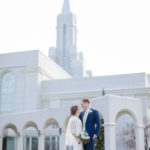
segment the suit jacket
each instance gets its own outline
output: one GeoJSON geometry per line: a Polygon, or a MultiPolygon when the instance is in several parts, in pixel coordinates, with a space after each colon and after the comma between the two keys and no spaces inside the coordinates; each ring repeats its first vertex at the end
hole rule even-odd
{"type": "MultiPolygon", "coordinates": [[[[91,108],[89,113],[88,114],[85,124],[85,129],[88,133],[91,139],[93,138],[94,134],[98,136],[99,133],[101,128],[101,122],[100,117],[98,111],[91,108]]],[[[83,118],[85,111],[84,111],[82,112],[81,112],[79,117],[81,120],[83,124],[83,118]]]]}

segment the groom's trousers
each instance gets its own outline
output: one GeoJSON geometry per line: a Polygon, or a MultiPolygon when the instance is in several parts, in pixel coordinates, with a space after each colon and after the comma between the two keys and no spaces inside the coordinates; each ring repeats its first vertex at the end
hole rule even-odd
{"type": "Polygon", "coordinates": [[[91,141],[87,144],[84,144],[84,150],[94,150],[95,149],[95,145],[96,139],[92,140],[89,140],[91,141]]]}

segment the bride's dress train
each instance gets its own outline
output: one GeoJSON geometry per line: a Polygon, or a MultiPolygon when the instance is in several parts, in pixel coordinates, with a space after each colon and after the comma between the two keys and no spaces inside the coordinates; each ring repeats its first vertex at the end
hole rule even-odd
{"type": "Polygon", "coordinates": [[[77,117],[75,116],[71,116],[71,118],[70,118],[67,126],[66,135],[66,150],[83,150],[83,144],[81,143],[79,144],[77,140],[72,134],[74,133],[75,134],[78,136],[82,131],[82,124],[81,120],[77,117]]]}

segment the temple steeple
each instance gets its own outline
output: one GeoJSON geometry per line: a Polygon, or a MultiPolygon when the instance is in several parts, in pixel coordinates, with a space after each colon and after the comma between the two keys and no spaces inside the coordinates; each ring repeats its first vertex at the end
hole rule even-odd
{"type": "Polygon", "coordinates": [[[62,7],[62,12],[63,14],[67,14],[71,13],[70,9],[70,5],[69,0],[64,0],[63,9],[62,7]]]}
{"type": "Polygon", "coordinates": [[[57,16],[57,44],[55,49],[55,47],[51,47],[49,51],[49,55],[51,59],[52,59],[61,67],[73,77],[83,77],[84,71],[84,62],[82,58],[82,54],[79,55],[77,51],[77,31],[76,20],[76,16],[71,12],[70,7],[70,0],[62,0],[64,1],[61,13],[57,16]]]}

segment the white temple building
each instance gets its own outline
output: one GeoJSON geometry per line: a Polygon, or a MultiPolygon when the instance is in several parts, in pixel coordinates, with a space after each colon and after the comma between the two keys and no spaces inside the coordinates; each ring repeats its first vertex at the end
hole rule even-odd
{"type": "MultiPolygon", "coordinates": [[[[70,12],[69,5],[69,1],[65,0],[62,12],[58,17],[58,21],[57,34],[65,34],[65,30],[70,30],[68,35],[70,40],[64,47],[59,43],[57,43],[57,48],[50,51],[51,58],[43,54],[40,50],[36,50],[19,52],[0,54],[0,150],[65,150],[65,131],[70,114],[70,107],[73,105],[80,105],[80,101],[84,98],[90,99],[92,107],[93,108],[98,110],[100,115],[104,120],[104,124],[102,126],[104,127],[105,143],[105,150],[145,150],[145,146],[150,146],[150,141],[149,136],[145,138],[146,133],[150,133],[146,127],[150,117],[150,75],[145,73],[115,75],[90,77],[81,77],[82,63],[77,58],[76,39],[71,38],[73,33],[76,34],[76,25],[74,16],[70,12]],[[81,64],[80,69],[77,69],[78,64],[81,64]]],[[[61,40],[57,40],[57,42],[65,39],[66,35],[62,35],[65,37],[61,40]]],[[[62,36],[58,36],[57,38],[62,38],[62,36]]]]}
{"type": "Polygon", "coordinates": [[[58,15],[57,20],[57,42],[56,40],[57,45],[55,49],[55,47],[51,47],[49,50],[49,57],[53,60],[67,72],[73,77],[82,77],[86,75],[85,71],[83,55],[80,51],[80,53],[78,53],[77,48],[77,31],[76,16],[71,12],[70,7],[69,0],[64,0],[64,2],[61,14],[58,15]]]}
{"type": "Polygon", "coordinates": [[[99,111],[104,120],[105,138],[105,150],[124,150],[123,145],[120,141],[122,135],[122,141],[127,135],[120,133],[123,130],[134,130],[134,135],[131,134],[130,137],[134,137],[135,147],[129,148],[132,150],[144,150],[144,135],[145,121],[143,120],[150,118],[150,79],[148,74],[144,73],[140,73],[119,75],[79,78],[73,78],[63,70],[47,56],[46,56],[38,50],[28,51],[4,54],[0,54],[0,150],[48,150],[52,149],[59,150],[64,150],[65,130],[70,112],[70,107],[76,104],[80,105],[81,98],[89,98],[92,103],[92,107],[99,111]],[[101,95],[103,87],[105,89],[106,97],[101,95]]]}

